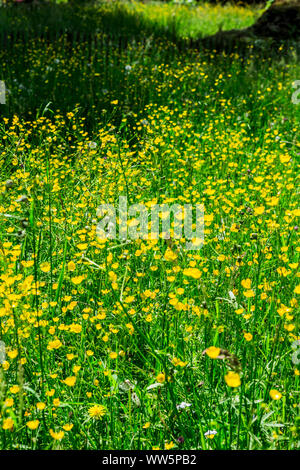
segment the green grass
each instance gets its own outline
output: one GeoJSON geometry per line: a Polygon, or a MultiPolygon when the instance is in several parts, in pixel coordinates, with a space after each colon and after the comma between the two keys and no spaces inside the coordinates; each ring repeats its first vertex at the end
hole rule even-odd
{"type": "Polygon", "coordinates": [[[159,2],[148,2],[144,4],[137,1],[101,1],[87,4],[67,3],[51,4],[45,5],[41,4],[34,7],[34,15],[29,5],[21,5],[11,8],[2,8],[0,15],[0,30],[2,34],[21,32],[25,32],[29,34],[62,31],[77,31],[92,33],[99,31],[117,35],[123,34],[128,37],[145,36],[151,35],[155,37],[160,36],[171,39],[178,38],[196,38],[214,34],[220,29],[244,28],[251,25],[262,11],[262,5],[255,8],[247,6],[239,6],[229,3],[221,7],[204,2],[200,4],[181,5],[159,2]]]}
{"type": "MultiPolygon", "coordinates": [[[[156,35],[138,38],[138,29],[119,29],[122,40],[102,26],[93,40],[81,28],[81,43],[67,34],[55,37],[58,30],[49,26],[49,37],[38,37],[38,31],[18,39],[0,53],[1,77],[9,90],[6,105],[1,105],[0,196],[0,339],[6,345],[6,360],[0,369],[0,445],[2,449],[299,449],[299,370],[292,346],[299,337],[299,245],[298,241],[299,105],[292,104],[292,83],[300,77],[296,48],[279,46],[272,52],[258,44],[230,52],[176,47],[177,34],[167,37],[160,16],[154,16],[161,6],[150,6],[137,17],[158,24],[156,35]],[[97,236],[97,209],[104,201],[118,206],[119,195],[127,195],[131,203],[205,204],[205,243],[201,250],[186,251],[185,240],[98,240],[97,236]]],[[[207,7],[206,23],[212,33],[227,17],[227,7],[207,7]],[[210,20],[209,8],[217,9],[219,20],[210,20]]],[[[83,14],[64,19],[67,30],[84,23],[83,14]]],[[[23,25],[39,20],[24,11],[23,25]]],[[[8,32],[17,27],[15,22],[5,22],[8,32]]],[[[249,20],[248,9],[241,16],[245,26],[249,20]]],[[[11,13],[1,9],[0,18],[11,13]]],[[[198,23],[190,34],[198,34],[198,23]]],[[[108,14],[115,6],[105,5],[108,14]]],[[[165,6],[166,16],[173,7],[165,6]]]]}

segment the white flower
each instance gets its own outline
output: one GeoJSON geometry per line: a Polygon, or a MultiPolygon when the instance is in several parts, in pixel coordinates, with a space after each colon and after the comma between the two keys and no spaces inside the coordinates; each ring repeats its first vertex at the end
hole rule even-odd
{"type": "Polygon", "coordinates": [[[3,364],[4,363],[6,359],[5,352],[5,343],[2,341],[0,341],[0,364],[3,364]]]}
{"type": "Polygon", "coordinates": [[[208,430],[208,431],[204,433],[204,435],[205,437],[215,435],[217,434],[217,431],[215,430],[208,430]]]}
{"type": "Polygon", "coordinates": [[[97,147],[97,143],[95,142],[89,142],[89,148],[91,149],[95,149],[97,147]]]}
{"type": "Polygon", "coordinates": [[[182,402],[180,404],[175,407],[179,410],[180,409],[184,409],[191,406],[191,405],[190,403],[182,402]]]}
{"type": "Polygon", "coordinates": [[[130,65],[126,65],[125,68],[126,71],[129,72],[133,69],[132,68],[130,65]]]}
{"type": "Polygon", "coordinates": [[[132,401],[135,405],[139,407],[141,404],[140,400],[138,396],[134,391],[131,396],[132,401]]]}
{"type": "Polygon", "coordinates": [[[133,390],[135,386],[130,380],[126,379],[125,381],[119,384],[119,388],[123,391],[125,392],[131,390],[132,388],[133,390]]]}

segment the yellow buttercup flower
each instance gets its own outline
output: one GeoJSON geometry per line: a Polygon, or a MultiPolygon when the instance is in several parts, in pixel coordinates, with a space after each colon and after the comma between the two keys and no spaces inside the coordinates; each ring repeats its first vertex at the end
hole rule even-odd
{"type": "Polygon", "coordinates": [[[65,431],[69,431],[73,428],[73,424],[69,423],[67,425],[66,423],[63,427],[63,428],[65,431]]]}
{"type": "Polygon", "coordinates": [[[220,355],[221,349],[217,347],[213,346],[211,346],[205,350],[206,353],[210,358],[215,359],[220,355]]]}
{"type": "Polygon", "coordinates": [[[178,256],[175,252],[170,249],[167,249],[165,253],[164,258],[167,261],[175,261],[178,257],[178,256]]]}
{"type": "Polygon", "coordinates": [[[157,382],[162,383],[166,382],[165,381],[165,377],[166,378],[164,373],[159,373],[161,374],[158,374],[156,378],[157,382]]]}
{"type": "Polygon", "coordinates": [[[280,400],[282,396],[282,394],[278,391],[276,389],[272,389],[271,391],[270,389],[270,397],[274,400],[280,400]]]}
{"type": "Polygon", "coordinates": [[[14,404],[14,400],[11,398],[7,398],[4,403],[4,406],[7,408],[12,407],[14,404]]]}
{"type": "Polygon", "coordinates": [[[76,285],[80,285],[81,284],[85,277],[86,276],[76,276],[72,278],[71,279],[72,283],[76,285]]]}
{"type": "Polygon", "coordinates": [[[226,383],[229,387],[235,388],[240,386],[241,384],[241,382],[239,374],[232,371],[230,371],[225,375],[225,379],[226,383]]]}
{"type": "Polygon", "coordinates": [[[12,418],[7,418],[5,419],[4,419],[2,427],[5,430],[12,430],[14,426],[14,422],[13,422],[12,418]]]}
{"type": "Polygon", "coordinates": [[[54,440],[62,440],[64,436],[64,431],[54,432],[51,428],[49,432],[51,436],[54,440]]]}
{"type": "Polygon", "coordinates": [[[244,336],[245,340],[247,341],[251,341],[253,337],[254,336],[250,333],[246,333],[245,331],[244,336]]]}
{"type": "Polygon", "coordinates": [[[75,271],[76,267],[75,263],[72,261],[71,260],[68,264],[68,270],[72,272],[75,271]]]}
{"type": "Polygon", "coordinates": [[[291,158],[290,155],[286,154],[282,155],[281,154],[280,159],[281,163],[287,163],[289,162],[291,158]]]}
{"type": "Polygon", "coordinates": [[[45,409],[46,405],[46,404],[42,402],[38,402],[36,405],[37,409],[41,411],[44,409],[45,409]]]}
{"type": "Polygon", "coordinates": [[[171,443],[165,443],[165,448],[166,450],[170,450],[170,449],[174,448],[175,445],[173,441],[169,442],[171,443]]]}
{"type": "Polygon", "coordinates": [[[197,268],[187,268],[183,270],[183,274],[186,276],[191,277],[194,279],[199,279],[201,276],[201,271],[197,268]]]}
{"type": "Polygon", "coordinates": [[[254,209],[254,214],[255,216],[262,215],[264,213],[265,209],[265,207],[263,206],[259,206],[254,209]]]}
{"type": "Polygon", "coordinates": [[[67,377],[63,382],[70,387],[73,387],[74,386],[76,382],[76,377],[74,376],[70,376],[72,377],[67,377]]]}
{"type": "Polygon", "coordinates": [[[62,345],[62,343],[59,339],[55,339],[55,340],[49,342],[47,348],[49,350],[55,349],[59,349],[62,345]]]}
{"type": "Polygon", "coordinates": [[[251,287],[251,281],[248,277],[247,279],[241,281],[242,286],[246,289],[250,289],[251,287]]]}
{"type": "Polygon", "coordinates": [[[33,421],[28,421],[26,424],[29,429],[34,430],[38,428],[40,421],[38,420],[31,420],[33,421]]]}
{"type": "Polygon", "coordinates": [[[104,417],[106,413],[106,408],[102,405],[95,405],[91,407],[90,407],[88,411],[89,415],[93,418],[102,419],[103,415],[104,417]]]}
{"type": "Polygon", "coordinates": [[[251,298],[255,296],[255,294],[253,290],[252,289],[248,289],[250,290],[244,291],[244,296],[248,298],[251,298]]]}
{"type": "Polygon", "coordinates": [[[50,271],[51,267],[49,262],[45,262],[41,264],[40,267],[41,271],[45,273],[51,272],[50,271]]]}

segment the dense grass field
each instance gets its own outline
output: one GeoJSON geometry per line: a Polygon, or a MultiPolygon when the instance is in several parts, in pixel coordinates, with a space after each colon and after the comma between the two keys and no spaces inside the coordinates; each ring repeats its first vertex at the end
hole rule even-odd
{"type": "MultiPolygon", "coordinates": [[[[296,45],[247,44],[243,50],[221,50],[190,47],[184,38],[216,33],[221,24],[225,28],[249,26],[259,11],[241,6],[180,6],[106,2],[97,6],[70,10],[68,5],[55,5],[57,23],[48,7],[38,6],[39,17],[34,9],[0,9],[1,38],[0,75],[7,89],[6,103],[0,107],[0,449],[299,449],[299,292],[299,127],[300,105],[292,102],[293,82],[300,78],[300,68],[296,45]],[[154,204],[204,204],[205,237],[202,249],[186,251],[186,239],[98,239],[97,234],[97,208],[103,203],[118,204],[120,194],[127,197],[130,204],[143,203],[150,209],[154,204]],[[38,32],[38,22],[49,27],[38,32]]],[[[173,227],[182,221],[173,219],[173,227]]]]}

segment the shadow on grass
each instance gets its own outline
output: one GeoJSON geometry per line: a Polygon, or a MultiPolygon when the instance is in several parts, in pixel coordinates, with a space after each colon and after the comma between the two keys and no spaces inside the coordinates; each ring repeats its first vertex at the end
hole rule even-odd
{"type": "MultiPolygon", "coordinates": [[[[208,65],[212,62],[210,82],[203,91],[204,96],[209,86],[213,86],[214,78],[226,70],[232,72],[233,53],[239,52],[240,62],[236,71],[238,78],[234,83],[228,82],[228,88],[224,96],[229,98],[234,94],[243,93],[243,88],[249,88],[249,73],[246,58],[255,54],[256,65],[253,69],[253,81],[259,69],[260,59],[266,57],[278,59],[278,53],[272,53],[264,40],[253,45],[246,41],[236,44],[234,40],[223,43],[221,37],[206,38],[202,40],[183,39],[178,36],[175,23],[167,29],[153,22],[147,22],[144,17],[125,10],[116,5],[100,9],[91,3],[83,7],[69,4],[39,4],[35,5],[20,5],[0,9],[0,43],[2,47],[0,53],[0,79],[5,80],[9,93],[6,105],[1,108],[2,114],[10,117],[15,114],[30,119],[40,116],[49,102],[53,111],[58,109],[64,113],[72,110],[78,105],[91,128],[98,119],[105,121],[107,116],[113,116],[113,123],[119,127],[124,113],[135,128],[133,113],[139,113],[150,102],[168,102],[170,95],[168,86],[162,86],[168,80],[159,69],[161,64],[168,64],[174,69],[183,67],[186,60],[193,63],[199,60],[199,54],[208,65]],[[112,103],[117,97],[119,101],[119,113],[112,103]],[[133,67],[134,73],[129,73],[125,66],[133,67]],[[158,84],[163,87],[162,94],[157,92],[158,84]]],[[[178,102],[194,98],[192,94],[175,87],[178,102]]],[[[204,114],[198,117],[203,120],[204,114]]]]}
{"type": "Polygon", "coordinates": [[[125,35],[129,38],[138,38],[142,36],[164,37],[170,40],[176,40],[176,21],[170,21],[167,27],[163,28],[155,22],[147,19],[140,14],[135,14],[133,10],[126,9],[118,4],[98,4],[88,3],[83,6],[71,3],[62,4],[44,3],[38,4],[15,4],[8,7],[0,7],[0,30],[2,35],[6,35],[19,33],[30,34],[30,36],[39,36],[45,34],[54,35],[64,33],[75,34],[96,34],[100,32],[106,34],[117,35],[125,35]]]}
{"type": "Polygon", "coordinates": [[[123,36],[130,40],[151,37],[155,39],[164,39],[178,44],[190,42],[194,44],[199,40],[217,31],[220,26],[224,29],[231,29],[233,24],[237,27],[251,23],[251,16],[243,18],[237,9],[237,19],[232,21],[233,14],[226,9],[222,11],[215,11],[206,4],[202,5],[201,13],[192,6],[178,10],[174,7],[162,8],[161,13],[159,9],[152,15],[151,6],[144,8],[132,7],[130,3],[108,2],[95,3],[91,2],[85,2],[81,5],[77,3],[64,3],[58,4],[47,2],[33,4],[13,4],[8,7],[0,7],[0,35],[5,37],[9,36],[22,35],[33,37],[40,36],[56,37],[64,32],[70,35],[94,35],[98,33],[107,34],[114,36],[123,36]],[[208,22],[203,21],[205,17],[207,8],[208,22]]]}
{"type": "MultiPolygon", "coordinates": [[[[130,8],[130,3],[99,2],[65,3],[56,4],[49,2],[27,4],[13,4],[8,7],[0,7],[0,44],[4,47],[10,42],[20,39],[25,41],[30,38],[45,38],[49,41],[55,40],[62,35],[66,36],[71,44],[100,35],[108,36],[117,42],[121,37],[124,42],[154,40],[163,40],[170,42],[180,50],[187,48],[224,50],[230,53],[237,45],[242,53],[246,50],[251,40],[260,50],[264,48],[267,55],[273,50],[270,46],[273,42],[264,37],[247,37],[249,29],[235,29],[228,31],[221,30],[214,34],[204,34],[205,27],[197,29],[187,37],[183,37],[183,29],[185,33],[191,25],[189,21],[201,22],[201,15],[199,19],[194,14],[194,6],[189,7],[182,15],[172,14],[172,6],[168,10],[164,18],[151,14],[151,7],[147,5],[147,14],[143,14],[143,9],[130,8]],[[243,31],[247,31],[246,36],[243,31]]],[[[223,29],[220,18],[214,18],[215,13],[210,10],[209,15],[213,17],[214,26],[210,29],[216,31],[217,26],[223,29]]],[[[231,29],[232,22],[226,19],[225,29],[231,29]]],[[[249,19],[241,23],[249,26],[249,19]]]]}

